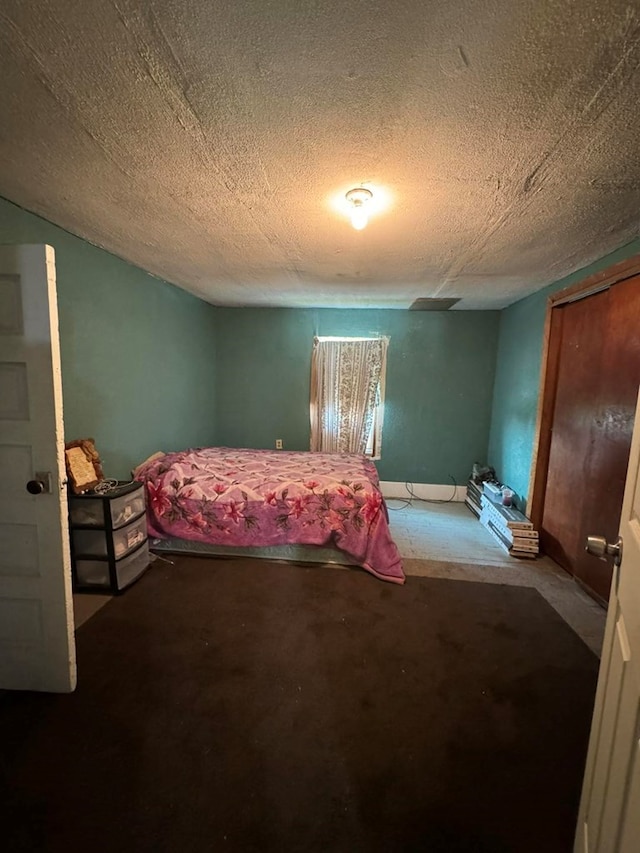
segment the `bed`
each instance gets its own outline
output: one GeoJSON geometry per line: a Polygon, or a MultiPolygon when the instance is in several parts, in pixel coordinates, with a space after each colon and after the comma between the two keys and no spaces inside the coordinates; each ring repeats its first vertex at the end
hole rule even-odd
{"type": "Polygon", "coordinates": [[[134,478],[146,484],[148,534],[159,543],[174,543],[180,551],[187,542],[197,551],[207,546],[214,554],[216,549],[260,549],[267,552],[275,546],[299,545],[339,549],[345,563],[358,565],[377,577],[395,583],[403,583],[405,579],[400,555],[390,533],[386,506],[380,489],[377,471],[372,461],[362,455],[275,451],[210,447],[155,455],[139,465],[133,472],[134,478]]]}

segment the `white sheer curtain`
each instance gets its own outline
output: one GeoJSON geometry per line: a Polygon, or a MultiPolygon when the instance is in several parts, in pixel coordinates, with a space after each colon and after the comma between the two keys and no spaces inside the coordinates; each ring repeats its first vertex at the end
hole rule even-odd
{"type": "Polygon", "coordinates": [[[313,346],[311,380],[311,451],[367,453],[374,457],[380,457],[387,351],[389,338],[362,339],[354,338],[316,338],[313,346]]]}

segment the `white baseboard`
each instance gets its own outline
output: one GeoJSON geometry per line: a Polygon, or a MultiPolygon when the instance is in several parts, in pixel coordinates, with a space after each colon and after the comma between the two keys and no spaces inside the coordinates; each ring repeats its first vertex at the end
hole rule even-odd
{"type": "MultiPolygon", "coordinates": [[[[410,484],[414,496],[419,499],[424,500],[430,500],[464,502],[466,495],[466,486],[459,485],[454,487],[453,482],[449,485],[433,484],[414,484],[410,484]]],[[[401,482],[381,481],[380,486],[382,493],[385,498],[410,499],[411,495],[405,483],[401,482]]]]}

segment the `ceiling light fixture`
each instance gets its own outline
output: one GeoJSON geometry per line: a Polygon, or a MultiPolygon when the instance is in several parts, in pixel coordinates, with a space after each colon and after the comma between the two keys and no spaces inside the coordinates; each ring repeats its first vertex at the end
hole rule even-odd
{"type": "Polygon", "coordinates": [[[371,191],[363,187],[358,187],[347,192],[345,197],[350,205],[350,209],[349,213],[352,226],[357,230],[361,230],[365,228],[368,222],[369,214],[367,207],[373,196],[371,191]]]}

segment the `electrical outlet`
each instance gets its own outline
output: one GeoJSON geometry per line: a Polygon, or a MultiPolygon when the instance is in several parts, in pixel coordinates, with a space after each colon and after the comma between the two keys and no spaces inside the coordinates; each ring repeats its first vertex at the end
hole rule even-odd
{"type": "Polygon", "coordinates": [[[276,449],[283,449],[283,444],[282,439],[276,439],[275,445],[276,449]]]}

